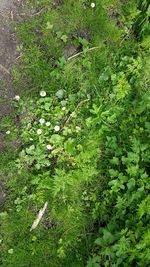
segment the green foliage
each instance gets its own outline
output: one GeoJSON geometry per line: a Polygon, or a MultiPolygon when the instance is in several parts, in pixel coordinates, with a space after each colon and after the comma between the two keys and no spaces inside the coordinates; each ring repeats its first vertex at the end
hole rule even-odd
{"type": "Polygon", "coordinates": [[[21,145],[16,158],[12,165],[11,176],[7,184],[10,193],[5,211],[1,213],[2,227],[1,243],[3,256],[2,261],[2,266],[42,266],[94,267],[103,266],[149,266],[150,256],[150,235],[149,231],[150,211],[149,207],[150,199],[148,194],[150,185],[149,169],[150,151],[149,138],[150,134],[149,73],[149,64],[150,60],[147,50],[149,8],[146,2],[142,4],[135,1],[129,1],[125,3],[113,1],[96,1],[96,6],[92,10],[90,1],[44,1],[31,1],[31,5],[41,11],[19,25],[18,33],[22,41],[17,50],[22,53],[20,69],[14,69],[14,79],[17,87],[21,76],[21,81],[31,93],[12,103],[20,116],[19,136],[21,145]],[[48,200],[48,208],[37,228],[30,233],[31,226],[39,210],[43,205],[48,200]],[[138,38],[135,32],[140,28],[138,38]]]}

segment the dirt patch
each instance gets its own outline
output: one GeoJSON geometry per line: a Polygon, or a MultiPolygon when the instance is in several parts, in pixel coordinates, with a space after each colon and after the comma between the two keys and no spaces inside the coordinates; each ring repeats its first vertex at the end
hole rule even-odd
{"type": "MultiPolygon", "coordinates": [[[[17,17],[18,13],[18,9],[21,3],[21,0],[0,0],[0,99],[5,99],[5,101],[1,103],[0,104],[0,118],[3,117],[11,112],[10,103],[10,99],[14,97],[14,92],[12,84],[11,70],[17,56],[16,47],[17,43],[15,33],[14,25],[14,21],[17,17]]],[[[1,143],[1,138],[0,141],[1,143]]]]}
{"type": "Polygon", "coordinates": [[[17,15],[18,11],[18,6],[20,2],[21,1],[15,0],[1,0],[0,3],[0,80],[3,81],[4,87],[3,85],[0,89],[0,97],[9,98],[13,97],[14,94],[12,86],[11,77],[11,68],[14,63],[15,59],[17,55],[16,51],[16,47],[17,41],[16,42],[15,32],[12,26],[17,15]]]}
{"type": "Polygon", "coordinates": [[[14,1],[12,0],[1,0],[0,3],[0,12],[2,12],[4,10],[12,8],[13,4],[14,6],[14,1]]]}
{"type": "MultiPolygon", "coordinates": [[[[11,100],[14,96],[14,91],[12,83],[12,77],[11,72],[13,64],[14,65],[17,55],[16,49],[17,43],[15,32],[14,21],[17,19],[18,13],[19,8],[21,4],[21,0],[0,0],[0,119],[4,118],[12,114],[12,109],[10,104],[11,100]]],[[[6,149],[5,144],[5,139],[6,133],[1,130],[0,133],[0,153],[2,154],[5,150],[6,149]]],[[[0,206],[3,205],[5,198],[4,188],[1,182],[0,185],[0,206]]],[[[13,146],[16,147],[16,144],[13,146]]],[[[2,124],[1,120],[0,123],[2,124]]]]}

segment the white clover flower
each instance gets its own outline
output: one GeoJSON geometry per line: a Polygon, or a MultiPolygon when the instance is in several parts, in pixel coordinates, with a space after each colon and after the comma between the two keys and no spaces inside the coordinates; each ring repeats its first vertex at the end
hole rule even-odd
{"type": "Polygon", "coordinates": [[[53,148],[50,144],[45,147],[49,150],[52,150],[53,148]]]}
{"type": "Polygon", "coordinates": [[[13,98],[17,101],[21,100],[20,99],[20,96],[18,95],[17,95],[13,98]]]}
{"type": "Polygon", "coordinates": [[[6,131],[6,134],[9,135],[10,134],[10,130],[6,131]]]}
{"type": "Polygon", "coordinates": [[[45,91],[41,91],[40,94],[41,97],[45,97],[46,96],[46,92],[45,91]]]}
{"type": "Polygon", "coordinates": [[[57,124],[54,128],[54,129],[57,133],[60,129],[60,126],[58,125],[57,124]]]}
{"type": "Polygon", "coordinates": [[[44,124],[45,123],[45,119],[42,118],[39,120],[40,124],[44,124]]]}
{"type": "Polygon", "coordinates": [[[38,136],[39,135],[42,133],[42,129],[38,129],[37,132],[38,136]]]}
{"type": "Polygon", "coordinates": [[[45,126],[50,126],[51,125],[51,121],[50,123],[49,121],[45,123],[47,125],[45,126]]]}
{"type": "Polygon", "coordinates": [[[95,8],[96,5],[93,1],[91,4],[91,8],[95,8]]]}

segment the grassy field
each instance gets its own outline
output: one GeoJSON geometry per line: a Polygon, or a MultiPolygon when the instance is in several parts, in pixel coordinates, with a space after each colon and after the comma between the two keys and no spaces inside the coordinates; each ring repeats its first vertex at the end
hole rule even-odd
{"type": "Polygon", "coordinates": [[[6,119],[1,127],[7,131],[11,128],[11,132],[8,136],[8,140],[19,139],[18,149],[13,152],[10,146],[1,160],[1,173],[7,177],[6,187],[8,194],[6,203],[0,215],[1,219],[1,247],[2,255],[0,263],[5,267],[81,267],[118,266],[123,267],[134,266],[149,267],[150,257],[150,199],[149,195],[150,183],[150,124],[149,120],[150,114],[149,70],[150,66],[150,7],[148,1],[98,0],[94,2],[81,0],[47,0],[35,1],[24,1],[27,14],[17,25],[17,33],[20,43],[17,48],[20,54],[19,62],[13,69],[14,84],[16,88],[21,87],[24,93],[11,102],[18,117],[18,126],[13,125],[10,118],[6,119]],[[40,217],[39,210],[47,205],[46,209],[40,217]]]}

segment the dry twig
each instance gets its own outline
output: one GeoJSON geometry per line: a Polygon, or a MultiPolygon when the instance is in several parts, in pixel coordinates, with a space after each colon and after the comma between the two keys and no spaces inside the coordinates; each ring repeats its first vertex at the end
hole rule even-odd
{"type": "Polygon", "coordinates": [[[36,228],[37,228],[37,227],[41,220],[47,208],[48,204],[48,202],[46,201],[43,207],[43,208],[40,209],[39,213],[38,213],[36,218],[33,223],[30,229],[30,232],[36,228]]]}
{"type": "Polygon", "coordinates": [[[46,10],[46,8],[42,8],[42,9],[38,11],[38,12],[31,15],[31,18],[33,16],[37,16],[41,14],[42,12],[46,10]]]}
{"type": "Polygon", "coordinates": [[[10,13],[12,21],[14,20],[14,18],[13,11],[11,9],[10,13]]]}
{"type": "MultiPolygon", "coordinates": [[[[73,55],[67,59],[69,61],[74,58],[79,56],[80,55],[84,53],[84,51],[80,51],[82,52],[78,52],[78,53],[73,55]]],[[[97,49],[101,48],[99,46],[97,47],[93,47],[88,49],[87,52],[97,49]]]]}

